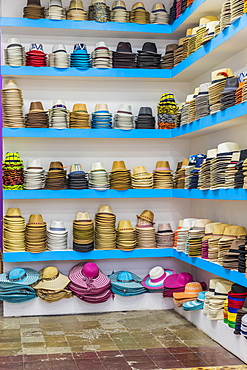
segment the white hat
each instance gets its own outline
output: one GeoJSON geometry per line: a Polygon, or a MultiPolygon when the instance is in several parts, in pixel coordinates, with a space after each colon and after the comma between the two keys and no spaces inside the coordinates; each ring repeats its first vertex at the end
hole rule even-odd
{"type": "Polygon", "coordinates": [[[230,152],[240,151],[239,145],[237,143],[233,142],[224,142],[226,143],[222,143],[218,145],[218,154],[230,152]]]}
{"type": "Polygon", "coordinates": [[[186,218],[183,220],[182,227],[179,231],[179,232],[185,230],[187,230],[194,226],[194,222],[196,221],[196,218],[186,218]]]}
{"type": "Polygon", "coordinates": [[[91,220],[89,215],[88,212],[78,212],[76,216],[76,220],[78,221],[85,220],[89,220],[89,221],[91,220]]]}
{"type": "Polygon", "coordinates": [[[206,26],[206,31],[209,33],[213,33],[215,30],[215,28],[218,24],[219,26],[219,21],[210,21],[212,22],[208,22],[206,26]]]}
{"type": "Polygon", "coordinates": [[[62,100],[58,100],[60,99],[53,101],[52,107],[59,105],[61,105],[66,106],[65,102],[62,100]]]}
{"type": "Polygon", "coordinates": [[[10,38],[9,40],[8,38],[8,43],[7,48],[11,47],[11,44],[13,47],[17,46],[21,46],[22,48],[22,46],[18,38],[10,38]]]}
{"type": "Polygon", "coordinates": [[[194,94],[190,94],[188,95],[187,95],[186,99],[186,103],[189,103],[193,98],[194,94]]]}
{"type": "Polygon", "coordinates": [[[102,162],[93,162],[91,166],[91,168],[90,172],[94,171],[98,171],[101,170],[105,171],[105,170],[104,166],[102,162]]]}
{"type": "Polygon", "coordinates": [[[207,158],[216,158],[218,151],[218,149],[214,148],[216,149],[209,149],[207,152],[207,158]]]}
{"type": "Polygon", "coordinates": [[[4,86],[3,90],[12,89],[18,89],[18,87],[15,81],[13,80],[9,80],[5,82],[5,86],[4,86]]]}
{"type": "Polygon", "coordinates": [[[98,48],[103,47],[108,48],[105,43],[104,41],[99,41],[101,42],[97,42],[95,46],[95,48],[98,48]]]}
{"type": "Polygon", "coordinates": [[[42,168],[41,162],[40,159],[31,159],[28,161],[27,168],[34,167],[38,167],[42,168]]]}
{"type": "Polygon", "coordinates": [[[66,52],[66,49],[64,45],[62,44],[57,44],[53,46],[52,51],[53,53],[59,51],[66,52]]]}
{"type": "Polygon", "coordinates": [[[209,81],[208,83],[204,83],[199,86],[199,93],[208,92],[209,88],[209,87],[211,84],[209,81]]]}
{"type": "Polygon", "coordinates": [[[132,110],[131,105],[121,104],[120,105],[118,109],[118,113],[119,111],[126,112],[128,114],[132,114],[132,110]]]}
{"type": "Polygon", "coordinates": [[[49,8],[51,6],[55,6],[62,7],[62,1],[60,0],[50,0],[49,3],[49,8]]]}
{"type": "Polygon", "coordinates": [[[67,233],[67,231],[64,225],[64,222],[62,221],[56,221],[54,220],[51,222],[50,229],[48,229],[49,232],[58,234],[62,234],[67,233]]]}

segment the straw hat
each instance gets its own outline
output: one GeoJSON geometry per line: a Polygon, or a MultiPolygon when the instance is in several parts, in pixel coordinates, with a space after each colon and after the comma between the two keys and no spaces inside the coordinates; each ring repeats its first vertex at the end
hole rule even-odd
{"type": "Polygon", "coordinates": [[[109,206],[101,205],[98,210],[98,213],[104,213],[113,214],[112,208],[109,206]]]}
{"type": "Polygon", "coordinates": [[[39,278],[39,274],[36,270],[29,268],[23,268],[17,267],[7,272],[0,274],[0,283],[4,282],[25,285],[30,285],[36,282],[39,278]]]}
{"type": "Polygon", "coordinates": [[[34,287],[34,289],[39,289],[52,290],[56,291],[64,289],[69,283],[70,281],[66,275],[61,274],[57,268],[53,266],[49,266],[39,271],[40,276],[40,280],[39,281],[34,287]]]}
{"type": "Polygon", "coordinates": [[[123,221],[119,221],[117,231],[126,232],[132,231],[136,230],[132,227],[131,221],[127,220],[121,220],[123,221]]]}
{"type": "Polygon", "coordinates": [[[8,208],[7,212],[5,217],[19,217],[17,218],[21,217],[21,212],[19,208],[8,208]]]}
{"type": "Polygon", "coordinates": [[[112,171],[110,172],[123,171],[127,171],[127,169],[124,161],[114,161],[112,167],[112,171]]]}
{"type": "Polygon", "coordinates": [[[90,217],[88,213],[89,212],[83,212],[85,213],[81,212],[78,212],[76,216],[76,221],[87,221],[85,220],[91,221],[90,217]]]}
{"type": "Polygon", "coordinates": [[[26,225],[31,225],[33,227],[38,227],[42,225],[42,226],[45,225],[45,221],[44,223],[43,218],[41,214],[36,215],[32,214],[33,215],[30,215],[28,224],[26,225]]]}
{"type": "Polygon", "coordinates": [[[143,219],[153,224],[156,224],[152,221],[154,220],[154,216],[153,212],[152,212],[148,210],[144,210],[141,214],[140,216],[136,215],[138,219],[139,218],[143,219]]]}

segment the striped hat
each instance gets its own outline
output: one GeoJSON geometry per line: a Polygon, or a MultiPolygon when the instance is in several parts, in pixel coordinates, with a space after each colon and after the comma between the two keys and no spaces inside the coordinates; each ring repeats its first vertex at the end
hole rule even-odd
{"type": "Polygon", "coordinates": [[[193,299],[197,297],[199,292],[203,291],[201,284],[198,282],[191,282],[186,284],[184,292],[173,293],[173,297],[176,299],[184,299],[191,298],[193,299]]]}
{"type": "Polygon", "coordinates": [[[91,262],[86,263],[82,262],[84,263],[80,263],[73,267],[69,274],[69,278],[71,282],[85,289],[89,289],[93,291],[100,289],[104,287],[110,286],[110,280],[98,267],[95,263],[91,262]]]}

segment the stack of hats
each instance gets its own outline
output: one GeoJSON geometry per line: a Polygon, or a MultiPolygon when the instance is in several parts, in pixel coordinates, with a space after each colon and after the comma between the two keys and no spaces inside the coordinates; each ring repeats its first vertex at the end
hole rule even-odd
{"type": "Polygon", "coordinates": [[[148,292],[146,288],[141,285],[142,280],[140,277],[133,273],[128,271],[117,271],[119,272],[114,272],[110,275],[108,276],[111,282],[111,291],[115,294],[122,296],[133,296],[142,294],[148,292]]]}
{"type": "Polygon", "coordinates": [[[21,212],[19,208],[13,209],[15,208],[8,208],[7,212],[3,219],[3,247],[4,251],[9,252],[13,251],[18,252],[25,251],[25,219],[21,216],[21,212]]]}
{"type": "Polygon", "coordinates": [[[87,175],[80,164],[74,164],[70,166],[70,172],[68,175],[68,188],[71,189],[78,189],[76,190],[86,189],[88,188],[88,184],[87,175]]]}
{"type": "Polygon", "coordinates": [[[96,43],[94,51],[91,53],[92,63],[92,67],[95,68],[99,68],[103,69],[108,68],[112,68],[112,53],[106,45],[105,42],[101,41],[101,42],[96,43]]]}
{"type": "Polygon", "coordinates": [[[206,225],[211,223],[211,220],[207,219],[196,219],[193,226],[193,229],[189,231],[188,236],[186,248],[188,252],[188,255],[192,257],[200,257],[202,254],[202,240],[205,234],[205,229],[206,225]]]}
{"type": "Polygon", "coordinates": [[[44,111],[44,109],[42,103],[42,102],[37,101],[39,102],[32,102],[30,103],[29,114],[28,112],[25,118],[25,127],[30,128],[48,128],[49,124],[49,119],[47,111],[44,111]]]}
{"type": "Polygon", "coordinates": [[[220,31],[222,31],[231,24],[231,0],[226,0],[222,5],[220,16],[220,31]]]}
{"type": "Polygon", "coordinates": [[[166,279],[170,276],[174,274],[177,274],[172,270],[164,269],[160,266],[156,266],[150,270],[148,275],[144,277],[144,278],[141,283],[148,291],[152,293],[159,292],[164,292],[165,288],[164,284],[165,284],[166,279]]]}
{"type": "Polygon", "coordinates": [[[244,14],[244,0],[231,0],[231,18],[230,22],[232,23],[234,22],[244,14]]]}
{"type": "Polygon", "coordinates": [[[94,113],[92,113],[92,122],[91,120],[92,128],[95,129],[111,129],[112,127],[112,114],[109,112],[107,104],[96,104],[94,113]]]}
{"type": "Polygon", "coordinates": [[[39,298],[49,303],[55,302],[64,298],[68,298],[72,297],[72,292],[66,288],[70,281],[67,276],[61,273],[57,268],[53,266],[49,266],[39,271],[40,276],[40,280],[33,286],[39,298]]]}
{"type": "Polygon", "coordinates": [[[69,288],[79,299],[88,303],[98,304],[106,301],[113,296],[113,295],[110,289],[110,280],[98,267],[95,263],[91,262],[86,263],[82,262],[73,267],[69,273],[69,277],[70,281],[69,288]]]}
{"type": "Polygon", "coordinates": [[[47,231],[47,246],[48,250],[53,251],[59,250],[57,251],[65,250],[68,248],[67,243],[68,231],[65,227],[63,221],[57,221],[53,220],[51,223],[50,227],[47,231]]]}
{"type": "Polygon", "coordinates": [[[183,58],[183,43],[185,39],[186,38],[180,38],[178,41],[178,47],[174,50],[173,55],[174,53],[174,66],[175,66],[181,62],[182,62],[183,58]]]}
{"type": "Polygon", "coordinates": [[[174,176],[174,188],[178,188],[181,189],[185,187],[185,180],[186,176],[185,175],[185,171],[188,165],[189,161],[189,159],[184,159],[182,162],[178,162],[177,168],[175,173],[174,176]]]}
{"type": "Polygon", "coordinates": [[[90,219],[88,212],[78,212],[76,216],[76,218],[73,222],[73,249],[78,252],[88,252],[94,249],[94,221],[90,219]]]}
{"type": "Polygon", "coordinates": [[[39,274],[36,270],[29,268],[22,268],[18,267],[6,272],[0,274],[0,300],[10,303],[20,303],[27,302],[37,297],[35,290],[30,286],[33,284],[39,279],[39,274]]]}
{"type": "Polygon", "coordinates": [[[152,108],[150,107],[142,107],[139,109],[139,113],[135,121],[135,128],[138,129],[155,129],[155,117],[152,116],[152,108]]]}
{"type": "Polygon", "coordinates": [[[191,301],[188,301],[182,304],[182,306],[183,310],[187,311],[202,310],[204,306],[206,291],[203,291],[199,292],[196,299],[191,301]]]}
{"type": "MultiPolygon", "coordinates": [[[[247,251],[247,247],[242,242],[238,250],[239,254],[238,259],[238,272],[244,273],[246,274],[247,263],[246,259],[247,251]]],[[[245,242],[246,244],[246,241],[245,242]]]]}
{"type": "Polygon", "coordinates": [[[229,226],[228,224],[218,223],[215,225],[214,225],[211,237],[208,240],[208,259],[211,261],[216,262],[218,261],[219,241],[223,236],[226,227],[229,226]]]}
{"type": "Polygon", "coordinates": [[[2,90],[2,95],[3,117],[3,123],[4,127],[20,128],[24,126],[24,117],[22,108],[23,106],[23,101],[22,90],[20,90],[14,80],[9,80],[5,82],[5,85],[2,90]]]}
{"type": "Polygon", "coordinates": [[[45,185],[45,169],[42,167],[41,162],[39,159],[30,159],[28,162],[27,167],[24,172],[24,187],[26,190],[43,189],[45,185]]]}
{"type": "Polygon", "coordinates": [[[45,16],[47,19],[58,20],[66,19],[66,10],[62,8],[64,7],[62,5],[62,0],[49,0],[49,3],[48,8],[45,9],[45,16]]]}
{"type": "MultiPolygon", "coordinates": [[[[245,298],[242,308],[237,310],[237,314],[236,318],[234,334],[241,334],[241,322],[244,316],[246,315],[247,318],[247,298],[245,298]]],[[[243,333],[242,333],[243,335],[245,331],[245,336],[247,336],[247,321],[245,326],[244,324],[242,328],[243,329],[243,333]],[[243,327],[246,326],[246,328],[243,327]]]]}
{"type": "Polygon", "coordinates": [[[243,165],[245,164],[244,168],[245,167],[246,167],[247,149],[243,149],[245,150],[241,150],[240,153],[239,162],[235,165],[236,171],[234,175],[234,178],[235,188],[242,188],[244,184],[244,180],[243,165]]]}
{"type": "Polygon", "coordinates": [[[152,69],[156,69],[160,68],[161,54],[158,54],[156,44],[151,42],[145,42],[142,47],[142,50],[138,50],[137,59],[137,68],[152,69]]]}
{"type": "Polygon", "coordinates": [[[4,160],[2,166],[2,175],[3,189],[6,190],[23,190],[24,188],[24,167],[23,162],[20,158],[20,156],[18,152],[13,153],[9,152],[7,152],[4,160]]]}
{"type": "Polygon", "coordinates": [[[114,22],[122,22],[124,23],[129,21],[129,14],[128,12],[124,1],[114,1],[112,5],[111,17],[111,21],[114,22]]]}
{"type": "MultiPolygon", "coordinates": [[[[169,19],[169,23],[171,24],[176,20],[177,16],[176,17],[177,11],[176,12],[177,6],[178,3],[177,0],[173,0],[173,4],[170,9],[169,19]]],[[[181,6],[179,10],[178,17],[181,13],[181,6]]]]}
{"type": "Polygon", "coordinates": [[[196,220],[195,218],[185,218],[182,222],[182,226],[180,227],[176,230],[176,249],[179,251],[186,251],[186,245],[189,232],[193,227],[196,220]]]}
{"type": "Polygon", "coordinates": [[[211,78],[212,82],[210,86],[209,87],[209,96],[210,110],[210,114],[213,114],[217,112],[221,109],[221,103],[222,93],[225,87],[227,77],[228,78],[234,77],[232,72],[231,69],[227,68],[222,68],[211,73],[211,78]]]}
{"type": "Polygon", "coordinates": [[[63,163],[58,161],[59,162],[51,162],[50,165],[49,170],[46,176],[46,178],[45,189],[58,190],[67,189],[67,185],[66,170],[64,170],[63,163]]]}
{"type": "Polygon", "coordinates": [[[153,188],[156,189],[172,189],[173,187],[173,178],[171,169],[168,161],[159,161],[156,163],[156,167],[153,173],[153,178],[154,184],[153,188]]]}
{"type": "Polygon", "coordinates": [[[136,68],[136,54],[132,52],[132,48],[130,43],[128,42],[119,42],[116,49],[116,52],[113,52],[113,68],[136,68]]]}
{"type": "Polygon", "coordinates": [[[134,128],[134,122],[133,124],[134,119],[134,115],[132,114],[132,110],[131,105],[124,104],[120,104],[120,105],[117,112],[114,117],[114,127],[115,129],[130,130],[134,128]]]}
{"type": "Polygon", "coordinates": [[[187,94],[186,100],[183,104],[181,110],[181,126],[188,123],[189,121],[189,114],[190,106],[190,102],[193,98],[193,94],[189,94],[188,96],[187,94]]]}
{"type": "Polygon", "coordinates": [[[205,190],[210,189],[211,185],[211,175],[210,173],[212,162],[213,159],[216,158],[217,153],[217,149],[211,149],[207,151],[206,159],[205,160],[202,164],[200,168],[199,175],[198,184],[198,188],[202,189],[200,190],[205,190]]]}
{"type": "MultiPolygon", "coordinates": [[[[214,297],[216,285],[218,282],[229,283],[231,283],[222,278],[218,277],[209,280],[209,288],[205,295],[205,299],[203,311],[204,314],[208,314],[209,312],[209,308],[210,302],[212,297],[214,297]]],[[[227,299],[227,295],[224,294],[223,301],[223,307],[224,309],[225,301],[227,299]]],[[[230,291],[230,286],[229,289],[230,291]]],[[[223,319],[223,314],[222,317],[223,319]]]]}
{"type": "Polygon", "coordinates": [[[91,168],[91,169],[88,173],[88,188],[99,190],[105,190],[109,188],[110,186],[109,176],[102,163],[100,162],[93,162],[91,168]]]}
{"type": "Polygon", "coordinates": [[[202,239],[202,249],[201,258],[206,259],[208,259],[209,240],[212,236],[214,226],[221,223],[217,222],[213,222],[215,223],[209,223],[205,225],[205,233],[202,239]]]}
{"type": "Polygon", "coordinates": [[[110,176],[110,187],[111,189],[120,190],[126,190],[131,189],[131,175],[130,170],[127,170],[126,166],[124,161],[114,161],[112,166],[112,170],[110,176]]]}
{"type": "Polygon", "coordinates": [[[159,24],[169,24],[169,15],[166,10],[165,5],[161,3],[158,3],[153,5],[152,11],[150,15],[150,23],[159,24]]]}
{"type": "Polygon", "coordinates": [[[243,93],[245,81],[241,81],[240,83],[239,81],[239,86],[236,91],[236,95],[235,93],[236,98],[235,103],[236,105],[241,103],[243,100],[243,93]]]}
{"type": "Polygon", "coordinates": [[[147,172],[146,168],[143,166],[136,166],[138,167],[134,167],[134,170],[132,175],[131,176],[132,189],[152,189],[153,187],[153,176],[152,174],[147,172]]]}
{"type": "Polygon", "coordinates": [[[87,51],[87,48],[85,44],[75,44],[74,47],[73,53],[70,54],[70,66],[78,69],[85,70],[91,67],[91,64],[90,55],[87,51]]]}
{"type": "Polygon", "coordinates": [[[231,289],[228,294],[228,326],[235,329],[236,320],[237,316],[238,310],[241,310],[247,297],[247,288],[235,283],[231,286],[231,289]]]}
{"type": "Polygon", "coordinates": [[[52,49],[52,53],[49,54],[49,65],[50,67],[61,68],[69,68],[70,66],[70,56],[67,52],[65,46],[62,44],[56,44],[58,45],[54,45],[52,49]]]}
{"type": "Polygon", "coordinates": [[[201,284],[198,282],[190,282],[186,284],[183,292],[174,292],[173,295],[173,300],[174,304],[178,307],[181,307],[185,302],[189,302],[193,300],[197,299],[198,294],[203,291],[201,284]]]}
{"type": "Polygon", "coordinates": [[[25,49],[17,38],[10,38],[8,41],[7,47],[4,51],[5,61],[6,65],[13,66],[25,66],[26,64],[26,58],[25,49]]]}
{"type": "Polygon", "coordinates": [[[42,44],[31,44],[29,50],[26,54],[26,66],[41,67],[45,67],[47,64],[47,58],[46,60],[47,54],[44,53],[42,44]]]}
{"type": "Polygon", "coordinates": [[[219,109],[223,110],[230,107],[235,105],[236,95],[236,91],[239,85],[238,78],[239,77],[230,77],[232,78],[227,78],[226,81],[224,89],[221,93],[221,97],[222,96],[220,101],[221,105],[221,108],[219,109]]]}
{"type": "Polygon", "coordinates": [[[218,244],[218,263],[222,264],[225,253],[229,252],[231,246],[233,241],[236,240],[242,240],[243,244],[245,242],[246,232],[246,231],[245,227],[232,225],[230,225],[225,228],[224,233],[222,237],[219,241],[218,244]]]}
{"type": "Polygon", "coordinates": [[[137,248],[156,248],[156,243],[154,223],[153,221],[154,219],[154,213],[148,210],[144,210],[139,217],[137,214],[137,223],[136,227],[137,239],[137,248]]]}
{"type": "Polygon", "coordinates": [[[199,177],[199,173],[201,166],[203,162],[206,158],[206,155],[202,154],[196,154],[198,155],[194,155],[190,156],[189,160],[189,164],[188,166],[185,170],[185,188],[188,189],[196,189],[198,186],[199,177]]]}
{"type": "Polygon", "coordinates": [[[203,45],[205,44],[217,35],[220,31],[220,22],[217,20],[213,20],[215,21],[211,21],[206,24],[206,29],[203,35],[202,36],[201,41],[201,45],[203,45]]]}
{"type": "Polygon", "coordinates": [[[209,90],[210,83],[204,83],[199,86],[199,90],[198,94],[195,99],[196,111],[196,120],[206,116],[210,114],[209,109],[209,90]]]}
{"type": "Polygon", "coordinates": [[[161,97],[158,106],[158,128],[161,129],[171,129],[175,127],[175,121],[176,115],[178,111],[178,107],[175,101],[174,96],[173,94],[167,93],[163,93],[161,97]]]}
{"type": "Polygon", "coordinates": [[[83,20],[87,20],[87,13],[88,12],[84,11],[83,2],[80,0],[71,0],[70,3],[68,10],[66,14],[66,18],[69,20],[78,20],[82,21],[83,20]]]}
{"type": "MultiPolygon", "coordinates": [[[[231,244],[230,248],[229,250],[225,252],[222,263],[222,266],[227,269],[236,270],[238,270],[239,262],[239,257],[242,249],[243,249],[245,253],[245,241],[243,240],[239,240],[235,239],[231,244]]],[[[245,271],[245,265],[243,271],[244,273],[245,271]]]]}
{"type": "Polygon", "coordinates": [[[178,45],[176,44],[170,44],[166,46],[165,54],[162,58],[160,67],[163,69],[172,69],[174,66],[174,53],[178,47],[178,45]]]}
{"type": "Polygon", "coordinates": [[[107,250],[116,249],[116,229],[115,231],[116,216],[117,215],[113,214],[112,209],[110,206],[100,206],[95,216],[95,247],[96,249],[107,250]]]}
{"type": "Polygon", "coordinates": [[[199,88],[196,88],[194,91],[194,93],[192,99],[191,98],[190,103],[188,115],[188,123],[189,123],[193,122],[196,118],[196,97],[197,97],[199,92],[199,88]]]}
{"type": "Polygon", "coordinates": [[[69,112],[66,107],[65,102],[62,100],[55,100],[52,105],[52,109],[49,110],[49,124],[50,128],[64,129],[69,127],[69,112]]]}
{"type": "Polygon", "coordinates": [[[77,103],[79,104],[74,104],[71,113],[70,111],[69,122],[69,127],[75,129],[88,129],[91,127],[90,124],[89,113],[88,115],[87,106],[84,104],[77,103]]]}
{"type": "Polygon", "coordinates": [[[231,289],[232,283],[226,280],[221,279],[221,280],[216,279],[215,289],[213,295],[208,298],[208,318],[211,320],[223,320],[224,318],[223,314],[224,306],[224,302],[227,297],[228,297],[228,293],[231,289]]]}
{"type": "Polygon", "coordinates": [[[46,223],[44,222],[41,214],[37,215],[30,215],[29,220],[30,221],[26,224],[25,235],[25,241],[26,251],[33,253],[40,253],[46,250],[47,250],[47,242],[46,223]]]}
{"type": "Polygon", "coordinates": [[[168,222],[168,224],[159,224],[158,226],[158,230],[156,233],[156,244],[157,248],[173,248],[174,242],[174,234],[172,230],[171,226],[168,222]]]}
{"type": "Polygon", "coordinates": [[[193,282],[193,278],[191,274],[186,272],[182,272],[178,274],[172,274],[168,277],[167,278],[164,283],[165,289],[163,293],[163,297],[173,297],[173,294],[176,293],[180,292],[184,292],[186,284],[192,282],[193,282]]]}
{"type": "Polygon", "coordinates": [[[240,151],[232,154],[232,158],[230,163],[228,165],[226,171],[225,184],[226,188],[235,188],[235,175],[237,171],[236,165],[239,163],[240,153],[240,151]]]}
{"type": "Polygon", "coordinates": [[[150,13],[147,11],[146,10],[144,5],[142,2],[138,2],[133,5],[131,10],[130,13],[130,22],[133,23],[146,24],[150,22],[150,13]]]}
{"type": "Polygon", "coordinates": [[[41,6],[40,1],[41,0],[27,0],[27,4],[26,7],[23,8],[23,18],[38,19],[45,18],[44,9],[45,8],[41,6]]]}
{"type": "Polygon", "coordinates": [[[128,220],[123,220],[125,221],[119,221],[118,226],[116,230],[116,248],[125,251],[130,251],[135,249],[137,244],[136,239],[136,229],[132,227],[132,223],[128,220]]]}
{"type": "Polygon", "coordinates": [[[106,5],[106,4],[105,0],[92,0],[92,3],[88,10],[88,20],[93,20],[99,22],[105,22],[110,21],[110,7],[106,5]]]}

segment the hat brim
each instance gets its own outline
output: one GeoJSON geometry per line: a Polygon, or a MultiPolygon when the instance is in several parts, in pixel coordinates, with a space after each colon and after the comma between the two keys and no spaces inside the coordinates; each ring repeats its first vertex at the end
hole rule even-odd
{"type": "Polygon", "coordinates": [[[0,283],[10,283],[22,285],[30,285],[36,282],[40,277],[39,273],[35,270],[30,268],[24,268],[26,275],[22,280],[14,281],[9,280],[7,272],[0,274],[0,283]]]}

